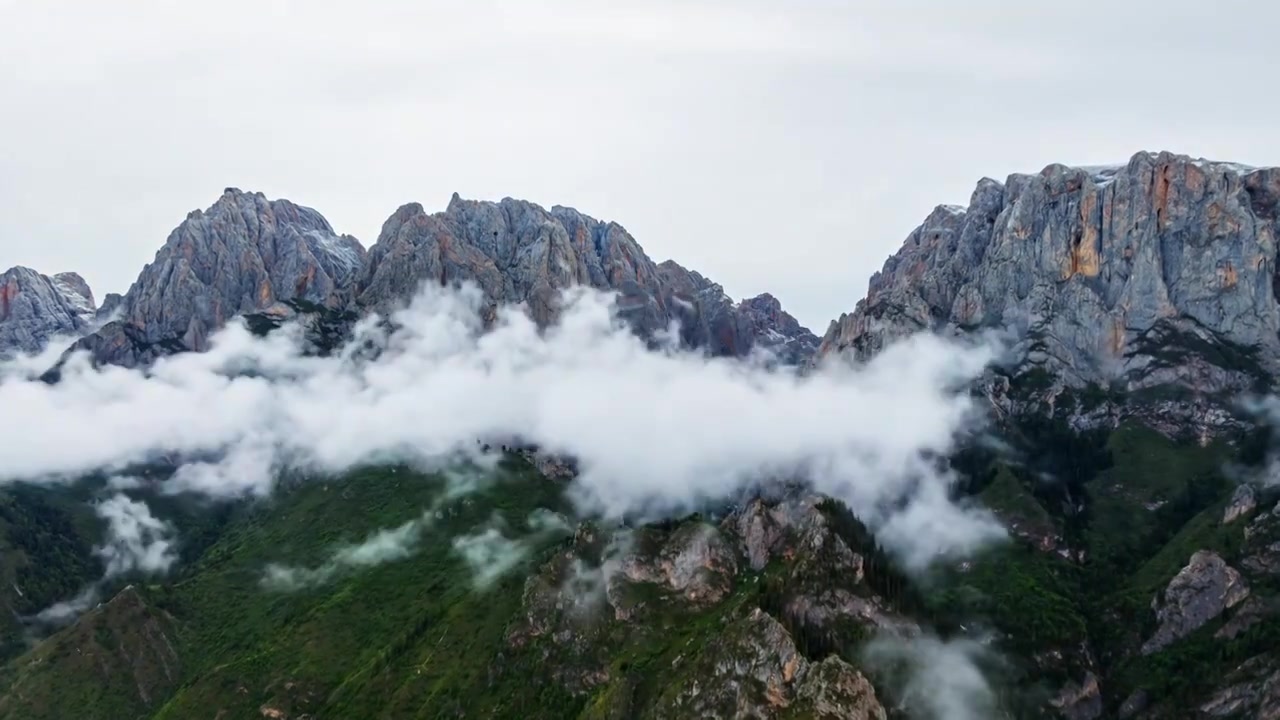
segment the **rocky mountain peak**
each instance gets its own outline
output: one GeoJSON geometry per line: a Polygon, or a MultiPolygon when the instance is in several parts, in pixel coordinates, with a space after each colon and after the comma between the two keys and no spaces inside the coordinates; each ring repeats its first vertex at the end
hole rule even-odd
{"type": "Polygon", "coordinates": [[[89,328],[94,318],[95,310],[93,293],[85,280],[79,274],[68,272],[47,276],[27,267],[16,266],[0,274],[0,355],[17,352],[26,353],[40,352],[52,338],[81,334],[89,328]]]}
{"type": "MultiPolygon", "coordinates": [[[[560,290],[577,284],[617,292],[620,314],[643,336],[650,337],[666,330],[673,320],[679,323],[682,342],[718,355],[746,355],[756,345],[776,346],[780,341],[769,333],[773,316],[765,314],[754,320],[736,306],[719,285],[670,261],[656,265],[622,225],[595,219],[572,208],[558,205],[547,209],[527,201],[505,198],[498,202],[467,200],[454,193],[444,212],[429,214],[417,203],[403,206],[388,220],[373,248],[355,292],[361,307],[378,308],[400,302],[425,282],[450,284],[468,281],[480,286],[492,306],[524,302],[534,320],[544,325],[555,319],[560,290]]],[[[796,357],[808,358],[817,343],[794,343],[796,357]]],[[[777,331],[784,340],[797,334],[793,329],[777,331]]]]}
{"type": "Polygon", "coordinates": [[[1206,392],[1245,388],[1263,371],[1272,373],[1280,344],[1280,306],[1276,298],[1276,239],[1280,192],[1280,169],[1251,167],[1167,153],[1139,152],[1123,165],[1072,167],[1055,163],[1034,174],[1013,174],[1002,184],[986,177],[977,184],[967,207],[939,206],[909,235],[901,248],[870,281],[868,296],[829,327],[820,352],[873,353],[894,339],[921,330],[963,331],[985,326],[1015,330],[1022,356],[1074,385],[1122,385],[1131,390],[1173,383],[1206,392]]]}
{"type": "Polygon", "coordinates": [[[65,297],[78,307],[87,312],[93,312],[95,307],[94,298],[91,288],[81,275],[74,272],[63,272],[53,275],[51,279],[65,297]]]}
{"type": "Polygon", "coordinates": [[[205,350],[210,334],[237,315],[289,316],[301,306],[347,311],[385,310],[405,302],[425,283],[448,285],[470,282],[481,288],[492,307],[523,303],[537,323],[546,324],[556,318],[561,290],[578,284],[618,293],[619,314],[643,337],[657,337],[677,321],[683,343],[716,355],[744,356],[761,346],[788,363],[805,362],[818,344],[771,296],[736,306],[719,285],[672,262],[656,265],[624,227],[558,205],[549,208],[507,197],[498,202],[467,200],[454,192],[444,212],[429,213],[416,201],[402,205],[385,222],[377,241],[368,252],[352,236],[338,235],[319,212],[307,207],[230,187],[208,208],[189,213],[124,296],[109,297],[99,317],[115,319],[76,345],[104,363],[139,366],[170,352],[205,350]]]}
{"type": "Polygon", "coordinates": [[[99,361],[129,365],[142,363],[159,353],[181,349],[204,350],[209,335],[233,316],[251,312],[284,312],[285,301],[299,300],[327,307],[340,307],[349,301],[348,289],[362,268],[366,250],[354,237],[336,234],[326,219],[315,210],[284,200],[268,200],[264,195],[228,188],[210,208],[188,214],[118,304],[122,317],[79,345],[92,351],[99,361]]]}
{"type": "Polygon", "coordinates": [[[739,302],[737,312],[747,317],[758,343],[766,347],[786,362],[799,364],[813,356],[820,344],[820,339],[794,317],[783,310],[780,301],[768,292],[739,302]]]}

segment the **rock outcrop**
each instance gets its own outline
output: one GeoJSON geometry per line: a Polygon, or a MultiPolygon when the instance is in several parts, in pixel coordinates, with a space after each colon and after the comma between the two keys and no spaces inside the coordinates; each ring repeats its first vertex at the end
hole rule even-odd
{"type": "Polygon", "coordinates": [[[495,202],[464,200],[455,194],[444,212],[429,214],[417,202],[401,207],[385,222],[377,242],[372,246],[357,291],[358,304],[367,309],[383,309],[403,301],[425,283],[452,284],[470,281],[482,289],[489,307],[523,302],[534,320],[545,326],[557,316],[560,291],[576,285],[617,292],[619,314],[643,337],[656,337],[678,321],[681,342],[687,347],[702,348],[714,355],[747,356],[756,346],[774,351],[790,360],[808,359],[817,340],[767,295],[736,306],[718,284],[671,261],[655,264],[627,231],[616,223],[599,221],[568,207],[554,206],[549,210],[532,203],[508,198],[495,202]]]}
{"type": "Polygon", "coordinates": [[[784,364],[801,365],[816,353],[821,342],[819,338],[800,324],[798,320],[782,309],[780,301],[770,294],[765,293],[740,302],[737,309],[739,314],[746,317],[756,346],[768,351],[784,364]]]}
{"type": "Polygon", "coordinates": [[[269,200],[260,193],[247,193],[230,187],[209,210],[192,212],[172,233],[151,264],[147,265],[126,294],[111,305],[121,316],[78,344],[79,348],[90,350],[98,362],[131,366],[145,363],[160,355],[185,350],[204,351],[210,335],[235,315],[259,312],[288,314],[287,300],[329,308],[339,308],[350,302],[349,289],[363,267],[365,250],[353,237],[337,235],[327,221],[314,210],[283,200],[269,200]]]}
{"type": "Polygon", "coordinates": [[[638,547],[622,559],[621,571],[629,581],[652,583],[677,593],[690,603],[697,605],[714,604],[723,599],[732,589],[733,579],[737,572],[737,563],[732,549],[716,529],[708,525],[689,524],[674,531],[655,553],[651,548],[638,547]]]}
{"type": "Polygon", "coordinates": [[[1087,672],[1081,683],[1068,682],[1050,702],[1051,706],[1057,709],[1060,715],[1066,720],[1095,720],[1102,716],[1104,709],[1102,696],[1098,678],[1091,672],[1087,672]]]}
{"type": "Polygon", "coordinates": [[[107,321],[115,319],[113,316],[123,303],[123,295],[116,293],[108,293],[103,299],[95,314],[95,319],[101,321],[107,321]]]}
{"type": "Polygon", "coordinates": [[[868,297],[829,326],[819,354],[849,351],[865,357],[904,335],[924,330],[960,332],[986,327],[1013,331],[1019,355],[1077,387],[1093,383],[1132,391],[1172,384],[1201,393],[1233,392],[1247,387],[1280,364],[1280,305],[1276,298],[1276,237],[1280,215],[1280,168],[1258,169],[1171,154],[1140,152],[1125,165],[1105,168],[1051,165],[1038,174],[1010,176],[1004,184],[987,178],[979,182],[967,207],[938,207],[871,279],[868,297]]]}
{"type": "Polygon", "coordinates": [[[847,663],[833,656],[819,663],[812,663],[801,655],[791,637],[779,622],[758,608],[730,624],[711,646],[701,651],[679,685],[670,689],[654,713],[656,717],[743,718],[779,718],[788,710],[796,711],[796,716],[846,720],[884,720],[887,714],[867,679],[847,663]]]}
{"type": "Polygon", "coordinates": [[[1217,553],[1202,550],[1193,554],[1188,564],[1173,579],[1160,597],[1153,600],[1152,606],[1161,625],[1142,648],[1142,654],[1147,655],[1160,651],[1174,642],[1190,634],[1249,596],[1248,582],[1217,553]]]}
{"type": "Polygon", "coordinates": [[[1258,576],[1273,576],[1280,575],[1280,503],[1277,506],[1256,516],[1245,529],[1245,541],[1240,562],[1241,567],[1258,576]]]}
{"type": "Polygon", "coordinates": [[[1237,487],[1224,511],[1222,524],[1229,524],[1253,511],[1257,505],[1257,491],[1254,486],[1246,483],[1237,487]]]}
{"type": "Polygon", "coordinates": [[[76,273],[61,273],[51,276],[43,275],[29,268],[17,266],[0,274],[0,356],[15,353],[35,353],[41,351],[51,339],[79,335],[91,329],[96,312],[93,295],[87,283],[76,273]]]}
{"type": "Polygon", "coordinates": [[[1253,718],[1257,720],[1280,720],[1280,672],[1270,658],[1258,657],[1245,662],[1227,677],[1228,685],[1219,691],[1199,708],[1202,717],[1217,718],[1253,718]]]}

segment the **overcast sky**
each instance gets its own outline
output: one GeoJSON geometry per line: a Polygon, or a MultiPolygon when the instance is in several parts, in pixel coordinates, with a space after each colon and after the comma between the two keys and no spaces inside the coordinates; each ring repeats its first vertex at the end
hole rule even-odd
{"type": "Polygon", "coordinates": [[[656,261],[670,257],[719,281],[737,298],[769,290],[817,333],[864,294],[868,277],[937,203],[965,203],[978,178],[1037,171],[1049,163],[1121,163],[1139,149],[1162,149],[1258,165],[1280,164],[1279,97],[1270,87],[1280,56],[1273,34],[1280,8],[1241,0],[1160,0],[1052,3],[1017,1],[627,0],[367,2],[225,0],[215,3],[0,0],[0,269],[22,263],[46,272],[79,270],[98,294],[124,290],[189,210],[209,206],[228,185],[314,206],[339,230],[372,244],[384,219],[406,201],[442,210],[454,190],[468,198],[520,197],[548,206],[559,203],[626,226],[656,261]]]}

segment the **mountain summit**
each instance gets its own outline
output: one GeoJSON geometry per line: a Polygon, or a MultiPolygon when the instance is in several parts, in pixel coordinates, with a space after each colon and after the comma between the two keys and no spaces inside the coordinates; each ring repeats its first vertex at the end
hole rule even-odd
{"type": "Polygon", "coordinates": [[[336,234],[326,219],[316,211],[285,200],[269,200],[260,193],[248,193],[229,187],[208,210],[192,212],[173,232],[118,304],[120,319],[79,343],[102,362],[126,365],[143,364],[161,354],[178,350],[204,350],[209,336],[233,316],[255,312],[285,312],[284,300],[301,300],[330,308],[344,304],[347,290],[361,268],[366,251],[354,237],[336,234]]]}
{"type": "Polygon", "coordinates": [[[655,264],[621,224],[599,221],[570,208],[555,206],[548,210],[529,202],[507,198],[499,202],[464,200],[455,194],[444,212],[428,213],[417,202],[402,206],[387,220],[377,241],[367,252],[355,238],[337,234],[318,211],[231,188],[208,210],[191,212],[117,304],[121,317],[77,344],[103,363],[135,366],[172,352],[205,350],[209,335],[237,314],[287,316],[300,306],[359,311],[387,310],[407,301],[424,283],[453,284],[472,281],[482,289],[491,310],[503,304],[524,303],[533,319],[544,326],[556,317],[559,292],[576,284],[619,293],[619,313],[643,337],[655,336],[677,321],[684,345],[717,355],[746,356],[755,348],[767,348],[788,363],[807,361],[819,342],[769,295],[736,305],[718,284],[671,261],[655,264]]]}

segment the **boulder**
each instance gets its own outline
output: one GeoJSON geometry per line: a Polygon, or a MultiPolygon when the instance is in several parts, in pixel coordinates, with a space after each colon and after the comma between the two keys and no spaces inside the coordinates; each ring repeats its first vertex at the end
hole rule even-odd
{"type": "Polygon", "coordinates": [[[1148,655],[1157,652],[1188,635],[1244,600],[1249,594],[1249,586],[1239,572],[1227,565],[1220,555],[1210,551],[1201,550],[1193,554],[1188,564],[1172,580],[1162,594],[1153,600],[1152,607],[1160,624],[1155,633],[1141,648],[1142,655],[1148,655]]]}

